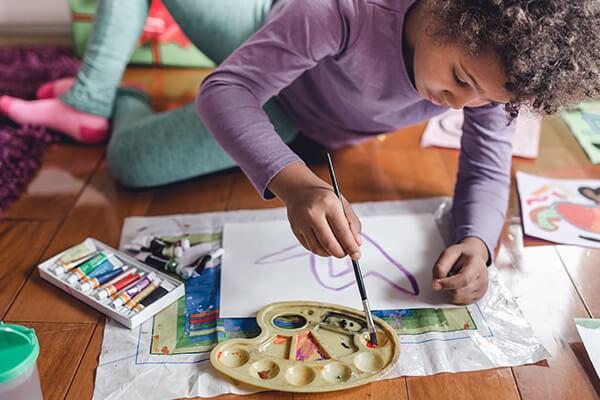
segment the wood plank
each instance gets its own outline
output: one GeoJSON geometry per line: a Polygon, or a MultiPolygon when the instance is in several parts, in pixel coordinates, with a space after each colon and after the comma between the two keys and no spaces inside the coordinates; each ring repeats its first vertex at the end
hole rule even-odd
{"type": "MultiPolygon", "coordinates": [[[[118,186],[108,171],[106,163],[103,162],[51,243],[42,258],[44,260],[83,240],[87,237],[93,237],[113,247],[117,247],[124,218],[133,215],[145,215],[149,207],[153,192],[152,190],[128,190],[118,186]]],[[[8,319],[19,321],[73,322],[96,323],[100,317],[100,313],[49,283],[41,279],[36,271],[27,282],[6,315],[8,319]]]]}
{"type": "Polygon", "coordinates": [[[600,318],[600,275],[599,271],[600,261],[600,249],[595,249],[564,245],[560,246],[556,246],[557,251],[570,276],[570,277],[581,296],[586,307],[593,318],[600,318]]]}
{"type": "Polygon", "coordinates": [[[293,400],[311,400],[316,399],[331,400],[348,399],[389,400],[387,399],[401,400],[408,399],[406,388],[406,381],[404,377],[378,381],[355,388],[334,392],[308,394],[294,393],[293,400]]]}
{"type": "Polygon", "coordinates": [[[0,317],[4,316],[17,294],[21,289],[38,262],[43,252],[51,240],[58,227],[58,222],[5,221],[0,224],[0,252],[3,256],[3,260],[0,264],[0,317]]]}
{"type": "Polygon", "coordinates": [[[105,323],[104,319],[94,328],[92,336],[87,347],[86,351],[69,387],[65,399],[70,400],[91,399],[94,391],[95,375],[102,346],[103,334],[105,323]]]}
{"type": "Polygon", "coordinates": [[[519,394],[510,368],[500,368],[482,371],[459,373],[454,374],[448,373],[443,373],[429,376],[419,377],[407,377],[408,396],[410,400],[426,400],[454,398],[458,398],[466,400],[475,400],[484,399],[488,400],[505,399],[520,399],[519,394]]]}
{"type": "Polygon", "coordinates": [[[73,206],[77,198],[97,166],[104,153],[104,146],[100,145],[92,146],[86,146],[70,142],[64,142],[50,148],[44,153],[41,168],[18,200],[13,203],[3,214],[4,218],[18,219],[62,220],[73,206]]]}
{"type": "Polygon", "coordinates": [[[90,324],[70,324],[54,323],[22,322],[6,320],[5,323],[14,323],[34,329],[40,346],[40,353],[37,360],[37,366],[40,378],[42,393],[45,399],[60,399],[64,398],[90,341],[95,326],[90,324]]]}
{"type": "Polygon", "coordinates": [[[515,297],[537,336],[553,356],[546,362],[512,368],[522,399],[541,399],[545,400],[574,398],[581,399],[600,399],[588,374],[569,344],[580,341],[573,322],[574,317],[587,317],[588,313],[571,282],[557,253],[553,246],[522,248],[522,232],[520,224],[511,224],[503,237],[496,261],[501,277],[515,297]]]}
{"type": "Polygon", "coordinates": [[[199,213],[213,211],[223,211],[230,192],[234,174],[230,171],[197,178],[155,189],[151,204],[146,215],[163,215],[193,213],[199,213]]]}

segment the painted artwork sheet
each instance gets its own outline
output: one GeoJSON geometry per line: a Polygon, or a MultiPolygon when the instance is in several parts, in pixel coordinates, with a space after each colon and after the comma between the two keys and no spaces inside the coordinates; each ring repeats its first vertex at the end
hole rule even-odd
{"type": "Polygon", "coordinates": [[[520,198],[522,219],[525,234],[556,243],[600,248],[600,180],[587,179],[583,180],[548,178],[517,172],[517,185],[520,198]]]}
{"type": "MultiPolygon", "coordinates": [[[[463,114],[462,110],[455,110],[451,109],[438,116],[434,117],[430,119],[422,136],[421,143],[423,147],[435,146],[459,149],[462,134],[463,114]]],[[[541,123],[541,119],[536,117],[520,116],[516,122],[516,130],[513,139],[513,155],[526,158],[536,158],[538,154],[539,142],[541,123]]]]}
{"type": "MultiPolygon", "coordinates": [[[[208,266],[201,275],[195,274],[185,282],[186,295],[135,329],[130,330],[108,319],[105,328],[94,389],[93,400],[109,399],[145,400],[153,398],[211,397],[229,393],[244,394],[255,392],[259,389],[234,382],[217,373],[209,361],[210,352],[218,343],[231,338],[252,338],[260,334],[255,318],[223,318],[219,310],[222,266],[217,262],[208,266]]],[[[499,279],[497,270],[492,266],[489,270],[490,283],[487,295],[476,304],[465,307],[412,309],[391,309],[374,311],[397,331],[402,347],[400,360],[384,379],[406,376],[420,376],[446,372],[471,371],[537,362],[550,356],[536,337],[516,302],[499,279]]],[[[199,253],[220,245],[224,224],[235,222],[286,221],[285,209],[269,210],[218,212],[213,213],[127,218],[123,227],[120,248],[146,235],[156,236],[170,241],[186,236],[193,244],[191,250],[199,253]]],[[[450,203],[448,198],[353,204],[361,220],[374,216],[390,216],[428,213],[433,217],[445,242],[450,242],[450,203]]]]}
{"type": "MultiPolygon", "coordinates": [[[[225,251],[222,264],[220,316],[234,318],[255,316],[261,308],[273,302],[302,300],[327,302],[363,309],[350,258],[320,257],[303,248],[292,233],[287,220],[270,222],[225,224],[223,232],[223,247],[225,251]]],[[[449,305],[446,293],[433,291],[431,269],[445,246],[432,214],[412,214],[408,215],[364,217],[361,221],[363,227],[360,265],[371,308],[375,310],[440,307],[449,305]]]]}
{"type": "Polygon", "coordinates": [[[587,155],[590,159],[592,163],[596,164],[600,163],[600,101],[596,100],[595,101],[585,102],[581,103],[574,107],[565,109],[561,111],[561,115],[567,124],[569,128],[587,155]]]}
{"type": "Polygon", "coordinates": [[[585,347],[589,357],[599,378],[600,378],[600,319],[576,318],[575,321],[576,327],[585,347]]]}

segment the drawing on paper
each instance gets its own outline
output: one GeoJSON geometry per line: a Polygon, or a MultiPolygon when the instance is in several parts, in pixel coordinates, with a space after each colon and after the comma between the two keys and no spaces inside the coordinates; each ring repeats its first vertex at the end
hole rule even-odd
{"type": "Polygon", "coordinates": [[[525,233],[529,235],[559,243],[572,244],[597,247],[595,243],[600,243],[600,181],[584,180],[571,180],[543,178],[518,172],[517,176],[525,233]]]}
{"type": "MultiPolygon", "coordinates": [[[[255,264],[274,264],[289,260],[296,258],[307,257],[307,265],[318,284],[324,288],[335,291],[341,291],[355,284],[355,279],[351,260],[347,257],[343,259],[336,259],[332,257],[324,258],[315,256],[313,253],[305,249],[300,244],[296,244],[266,255],[255,261],[255,264]]],[[[398,283],[378,271],[373,270],[363,271],[363,279],[367,280],[368,278],[378,279],[386,283],[396,290],[412,296],[417,296],[419,293],[419,286],[415,277],[396,260],[389,255],[385,250],[368,235],[362,232],[361,236],[365,240],[365,244],[373,245],[391,264],[405,275],[411,288],[403,287],[398,283]]]]}

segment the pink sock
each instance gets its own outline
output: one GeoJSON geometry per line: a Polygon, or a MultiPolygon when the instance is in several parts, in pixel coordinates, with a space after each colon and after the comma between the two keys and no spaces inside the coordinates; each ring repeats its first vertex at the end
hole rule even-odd
{"type": "Polygon", "coordinates": [[[45,83],[37,89],[36,96],[38,99],[42,99],[55,98],[59,97],[67,91],[72,85],[75,79],[74,77],[68,77],[45,83]]]}
{"type": "MultiPolygon", "coordinates": [[[[48,82],[39,87],[36,93],[36,98],[41,99],[56,98],[62,96],[65,92],[69,90],[75,80],[74,76],[67,78],[62,78],[54,81],[48,82]]],[[[135,82],[123,82],[122,86],[134,88],[145,92],[144,86],[135,82]]]]}
{"type": "Polygon", "coordinates": [[[51,99],[47,99],[28,101],[8,96],[0,96],[0,111],[16,122],[23,124],[40,125],[59,131],[66,134],[79,142],[88,143],[99,143],[105,141],[108,136],[109,128],[109,124],[106,118],[86,113],[75,109],[55,98],[51,99]]]}

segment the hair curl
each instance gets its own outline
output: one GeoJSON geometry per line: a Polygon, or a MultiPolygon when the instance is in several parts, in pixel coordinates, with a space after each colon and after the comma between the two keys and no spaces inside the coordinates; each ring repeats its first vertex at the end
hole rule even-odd
{"type": "Polygon", "coordinates": [[[559,108],[587,98],[596,97],[600,91],[600,10],[596,0],[429,0],[429,10],[435,22],[429,26],[429,34],[442,44],[456,43],[464,47],[469,55],[477,55],[490,50],[497,54],[508,80],[504,87],[511,94],[511,100],[505,107],[513,119],[522,105],[534,113],[554,113],[559,108]]]}

